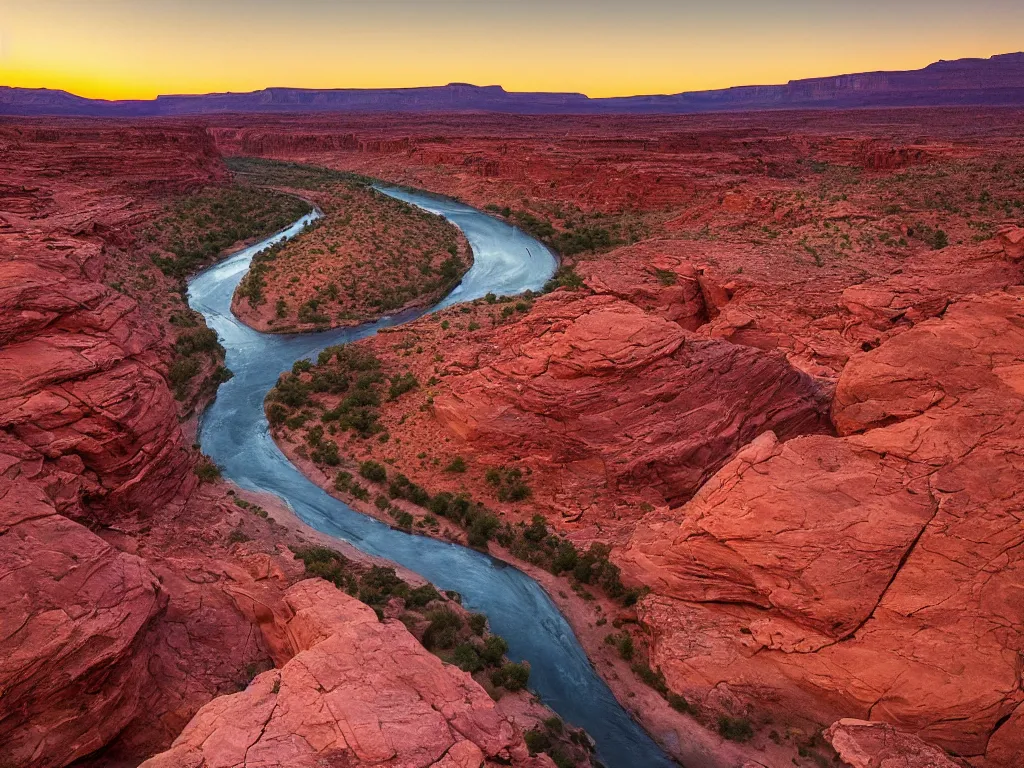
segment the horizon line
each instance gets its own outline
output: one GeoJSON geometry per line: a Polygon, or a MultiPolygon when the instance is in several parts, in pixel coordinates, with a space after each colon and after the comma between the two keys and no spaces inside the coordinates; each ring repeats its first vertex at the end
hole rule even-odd
{"type": "Polygon", "coordinates": [[[117,99],[83,96],[67,89],[47,86],[32,87],[4,85],[0,84],[0,89],[26,91],[43,91],[66,94],[82,100],[112,104],[139,103],[152,103],[160,99],[219,96],[241,96],[276,90],[323,92],[354,91],[358,92],[438,89],[462,86],[481,90],[498,89],[507,94],[532,94],[574,96],[581,97],[591,101],[605,101],[619,99],[674,97],[692,94],[720,92],[744,88],[781,87],[802,82],[860,75],[895,74],[922,71],[937,64],[965,61],[990,61],[1003,57],[1024,56],[1024,50],[993,54],[987,57],[966,57],[951,59],[938,59],[916,69],[890,70],[866,70],[790,79],[784,82],[767,83],[763,82],[740,84],[719,88],[661,93],[636,93],[595,97],[581,91],[539,91],[533,90],[509,91],[501,84],[478,85],[463,81],[423,85],[371,87],[338,86],[323,88],[300,86],[276,85],[241,91],[218,91],[158,94],[149,98],[137,98],[117,99]]]}

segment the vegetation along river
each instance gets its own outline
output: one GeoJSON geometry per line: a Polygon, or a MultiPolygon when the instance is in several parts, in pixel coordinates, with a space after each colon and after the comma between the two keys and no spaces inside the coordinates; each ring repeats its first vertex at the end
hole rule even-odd
{"type": "Polygon", "coordinates": [[[564,719],[587,730],[596,741],[598,757],[608,768],[656,767],[676,765],[630,717],[596,673],[566,620],[537,583],[516,569],[475,550],[421,536],[407,534],[354,511],[315,485],[287,460],[272,440],[264,413],[264,398],[282,373],[300,359],[314,359],[323,348],[369,336],[382,327],[403,323],[430,311],[493,293],[504,296],[542,288],[556,268],[556,259],[542,244],[503,222],[457,202],[404,190],[383,189],[388,194],[445,217],[462,229],[473,248],[475,262],[458,287],[432,309],[414,311],[357,327],[309,334],[271,335],[256,332],[235,319],[230,310],[231,296],[255,254],[277,240],[294,236],[319,215],[313,212],[273,238],[246,249],[197,275],[189,284],[189,302],[218,334],[235,377],[221,386],[216,400],[203,416],[200,437],[201,449],[219,465],[225,477],[246,489],[272,493],[285,500],[307,524],[375,556],[383,557],[419,574],[442,589],[459,591],[467,608],[487,614],[492,630],[507,638],[510,659],[526,659],[531,665],[530,687],[564,719]]]}

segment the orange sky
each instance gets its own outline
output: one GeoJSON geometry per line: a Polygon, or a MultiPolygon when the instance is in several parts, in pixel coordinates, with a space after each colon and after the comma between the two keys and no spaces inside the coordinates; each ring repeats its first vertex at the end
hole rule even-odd
{"type": "Polygon", "coordinates": [[[330,87],[391,87],[440,84],[453,81],[504,85],[507,89],[580,91],[595,96],[677,92],[868,70],[917,68],[938,59],[988,55],[1024,49],[1024,2],[1003,0],[952,2],[948,0],[863,0],[857,3],[817,0],[687,2],[679,0],[311,0],[0,0],[0,85],[60,88],[94,98],[150,98],[158,94],[253,90],[268,86],[330,87]]]}

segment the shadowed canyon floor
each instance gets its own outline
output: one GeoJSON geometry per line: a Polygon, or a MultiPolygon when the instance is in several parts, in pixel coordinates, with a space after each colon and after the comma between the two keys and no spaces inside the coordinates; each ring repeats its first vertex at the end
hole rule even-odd
{"type": "MultiPolygon", "coordinates": [[[[269,191],[236,191],[221,154],[308,163],[452,195],[515,224],[560,252],[563,266],[547,292],[454,305],[287,374],[267,407],[276,440],[318,482],[400,526],[496,548],[555,573],[548,588],[577,601],[573,620],[600,672],[628,677],[639,702],[649,684],[670,714],[740,743],[746,764],[1012,768],[1024,750],[1021,416],[1024,362],[1024,147],[1020,111],[975,109],[634,118],[477,116],[210,117],[198,122],[7,121],[0,124],[0,511],[0,587],[9,610],[0,621],[0,738],[13,765],[164,765],[313,764],[325,755],[351,765],[552,765],[548,756],[532,756],[523,735],[547,716],[511,694],[495,704],[478,681],[437,659],[381,602],[382,624],[370,608],[310,574],[288,549],[324,541],[266,498],[234,496],[194,447],[197,414],[225,378],[222,350],[183,300],[178,258],[208,263],[222,248],[264,237],[307,206],[269,191]],[[220,205],[238,224],[203,243],[152,236],[154,222],[193,222],[220,205]],[[184,213],[177,201],[199,194],[205,203],[184,213]],[[238,203],[263,195],[262,214],[238,203]]],[[[654,732],[666,742],[678,722],[662,716],[654,732]]],[[[337,544],[361,574],[372,564],[337,544]]],[[[243,175],[284,192],[302,187],[243,175]]],[[[335,270],[326,244],[316,265],[335,270]]]]}

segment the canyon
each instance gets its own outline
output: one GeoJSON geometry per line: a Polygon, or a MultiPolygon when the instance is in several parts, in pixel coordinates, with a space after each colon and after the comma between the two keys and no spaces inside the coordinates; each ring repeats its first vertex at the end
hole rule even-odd
{"type": "MultiPolygon", "coordinates": [[[[352,580],[380,573],[378,562],[305,526],[278,500],[245,494],[217,479],[218,472],[195,448],[196,416],[214,393],[223,352],[204,345],[172,264],[165,273],[151,256],[143,234],[184,196],[225,188],[230,176],[208,133],[195,125],[49,124],[0,125],[4,185],[0,199],[0,295],[5,309],[0,353],[1,495],[0,558],[5,609],[0,625],[0,753],[5,764],[40,766],[134,766],[151,757],[162,765],[197,764],[192,756],[178,757],[190,721],[239,691],[261,691],[266,669],[294,669],[324,655],[326,642],[364,643],[361,653],[380,659],[382,646],[400,654],[403,678],[384,666],[371,686],[399,722],[416,710],[422,730],[386,729],[388,742],[407,764],[452,766],[492,757],[516,765],[553,765],[547,756],[530,757],[522,734],[551,713],[519,693],[496,705],[472,677],[431,655],[399,620],[401,596],[378,632],[363,629],[378,616],[333,585],[314,579],[294,553],[325,544],[344,552],[352,580]],[[172,371],[183,355],[198,360],[188,387],[174,387],[172,371]],[[420,697],[433,690],[442,719],[420,697]],[[451,722],[448,740],[436,729],[451,722]]],[[[339,722],[321,719],[320,733],[333,729],[332,758],[351,764],[379,764],[381,746],[364,730],[345,741],[339,722]]],[[[357,682],[339,678],[332,687],[337,696],[352,696],[357,682]]],[[[255,223],[250,236],[273,234],[274,215],[255,223]]],[[[225,751],[208,757],[215,765],[228,754],[237,729],[220,742],[225,751]]]]}
{"type": "MultiPolygon", "coordinates": [[[[173,197],[234,183],[222,157],[257,157],[325,168],[456,197],[543,240],[563,257],[546,291],[460,303],[356,343],[400,390],[377,405],[380,429],[366,440],[349,430],[323,431],[353,475],[372,460],[430,493],[477,499],[508,531],[526,531],[540,514],[548,533],[577,548],[606,547],[633,606],[564,574],[556,577],[602,606],[650,672],[690,719],[743,746],[746,764],[1010,768],[1024,751],[1021,466],[1018,453],[1024,347],[1024,152],[1017,109],[938,109],[669,116],[225,115],[141,122],[10,119],[0,122],[0,305],[0,484],[2,588],[9,604],[0,633],[0,739],[14,765],[177,765],[314,764],[321,758],[353,765],[552,765],[524,739],[537,722],[425,648],[406,627],[307,572],[293,551],[325,540],[272,500],[230,488],[195,448],[198,415],[216,391],[223,354],[200,345],[176,276],[163,271],[139,243],[173,197]],[[170,372],[182,354],[196,358],[195,378],[176,390],[170,372]]],[[[314,465],[309,420],[274,425],[285,453],[314,465]]],[[[400,495],[393,503],[430,534],[426,509],[400,495]]],[[[306,385],[338,359],[287,375],[306,385]]],[[[342,398],[317,394],[317,420],[342,398]]],[[[373,561],[335,542],[359,570],[373,561]]],[[[444,534],[466,543],[468,532],[446,525],[444,534]]]]}
{"type": "MultiPolygon", "coordinates": [[[[607,543],[626,583],[651,589],[638,603],[636,638],[669,688],[704,710],[745,714],[763,733],[780,732],[779,710],[827,724],[843,717],[889,722],[977,765],[1009,765],[1020,750],[1018,660],[1022,632],[1014,571],[1021,545],[1012,431],[1019,346],[1021,165],[1013,112],[993,112],[984,127],[952,113],[893,112],[688,119],[521,118],[514,136],[498,135],[495,118],[394,122],[383,128],[355,116],[332,128],[347,148],[332,149],[318,117],[214,124],[213,135],[224,150],[329,166],[457,196],[570,249],[598,227],[620,242],[563,255],[564,277],[548,295],[452,308],[360,343],[390,375],[413,376],[421,388],[379,407],[386,445],[342,437],[337,445],[354,467],[370,459],[387,464],[430,493],[466,494],[497,514],[502,524],[527,525],[535,514],[579,546],[607,543]],[[526,498],[504,499],[490,479],[514,466],[529,488],[526,498]]],[[[282,426],[277,439],[301,459],[303,430],[282,426]]]]}

